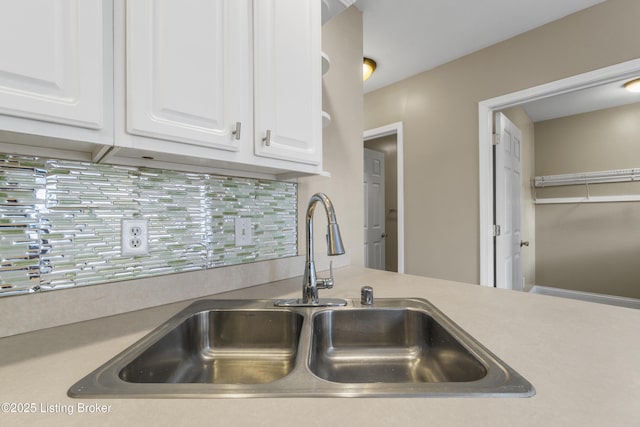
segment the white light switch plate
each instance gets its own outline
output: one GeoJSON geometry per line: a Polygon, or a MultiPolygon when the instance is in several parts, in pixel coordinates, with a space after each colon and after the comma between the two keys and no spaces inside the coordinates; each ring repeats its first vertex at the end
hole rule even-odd
{"type": "Polygon", "coordinates": [[[241,218],[239,217],[235,219],[235,242],[236,246],[252,245],[251,218],[241,218]]]}

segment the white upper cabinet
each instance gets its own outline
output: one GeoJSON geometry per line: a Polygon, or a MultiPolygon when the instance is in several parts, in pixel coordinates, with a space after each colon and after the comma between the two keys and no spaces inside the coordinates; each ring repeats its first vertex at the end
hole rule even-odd
{"type": "Polygon", "coordinates": [[[255,154],[260,156],[320,166],[322,159],[321,38],[320,1],[280,0],[254,0],[254,54],[255,154]]]}
{"type": "MultiPolygon", "coordinates": [[[[113,27],[111,2],[98,0],[46,0],[6,1],[0,2],[0,114],[0,131],[5,132],[15,132],[94,143],[111,144],[113,136],[112,109],[112,47],[113,27]]],[[[12,142],[10,138],[3,138],[5,142],[12,142]]]]}
{"type": "Polygon", "coordinates": [[[0,151],[190,170],[191,165],[210,170],[277,175],[320,173],[322,168],[321,31],[321,1],[314,0],[5,0],[0,5],[0,151]]]}
{"type": "Polygon", "coordinates": [[[126,131],[131,134],[232,151],[240,150],[240,137],[251,138],[251,68],[249,52],[251,35],[248,2],[244,0],[136,0],[126,2],[126,131]]]}
{"type": "Polygon", "coordinates": [[[316,0],[127,0],[123,14],[126,28],[115,32],[124,34],[123,42],[116,41],[116,58],[118,49],[125,51],[124,77],[120,80],[116,71],[116,86],[127,89],[124,104],[127,112],[117,114],[116,127],[124,116],[123,134],[116,141],[117,149],[110,161],[118,162],[118,157],[145,158],[174,163],[205,165],[222,168],[274,174],[289,173],[320,173],[322,157],[321,43],[320,2],[316,0]]]}

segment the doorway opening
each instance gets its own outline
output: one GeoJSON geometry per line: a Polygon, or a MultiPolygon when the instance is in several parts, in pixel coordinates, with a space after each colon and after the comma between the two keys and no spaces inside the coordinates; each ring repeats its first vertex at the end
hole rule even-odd
{"type": "MultiPolygon", "coordinates": [[[[403,162],[403,139],[402,122],[398,122],[366,131],[362,134],[365,151],[372,150],[374,156],[379,153],[378,157],[384,163],[384,195],[382,203],[374,203],[373,197],[368,197],[367,178],[363,179],[365,187],[365,240],[364,244],[365,256],[365,266],[369,268],[376,268],[404,273],[404,185],[403,162]],[[377,221],[376,227],[383,227],[383,229],[368,227],[377,221]],[[379,245],[373,249],[372,244],[379,245]],[[369,210],[378,209],[375,213],[369,210]],[[369,218],[380,218],[373,221],[369,218]]],[[[380,160],[375,163],[381,165],[380,160]]]]}
{"type": "Polygon", "coordinates": [[[494,183],[493,135],[494,113],[499,111],[518,106],[537,100],[602,85],[619,80],[633,77],[640,73],[640,59],[637,59],[542,85],[479,102],[479,179],[480,255],[480,285],[491,287],[504,287],[504,284],[497,283],[495,252],[494,191],[494,183]]]}

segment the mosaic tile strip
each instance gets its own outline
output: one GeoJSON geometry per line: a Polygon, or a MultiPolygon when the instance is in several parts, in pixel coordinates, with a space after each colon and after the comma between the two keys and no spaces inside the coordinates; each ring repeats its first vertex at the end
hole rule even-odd
{"type": "Polygon", "coordinates": [[[17,157],[0,157],[0,295],[6,292],[38,290],[40,278],[40,256],[41,255],[39,209],[44,205],[46,173],[44,169],[44,163],[33,159],[17,157]]]}
{"type": "Polygon", "coordinates": [[[297,255],[297,185],[293,183],[189,173],[154,169],[95,164],[50,159],[46,160],[0,154],[0,296],[39,290],[50,290],[244,263],[297,255]],[[143,217],[149,221],[149,256],[125,257],[121,255],[120,229],[122,219],[143,217]],[[235,217],[251,218],[253,244],[239,247],[235,245],[235,217]]]}

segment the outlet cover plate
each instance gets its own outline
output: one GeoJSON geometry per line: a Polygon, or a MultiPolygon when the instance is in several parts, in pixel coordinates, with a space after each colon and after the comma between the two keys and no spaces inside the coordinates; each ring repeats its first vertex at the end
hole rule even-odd
{"type": "Polygon", "coordinates": [[[144,219],[123,219],[122,222],[121,234],[122,238],[122,248],[121,252],[122,256],[141,256],[148,255],[148,220],[144,219]]]}

